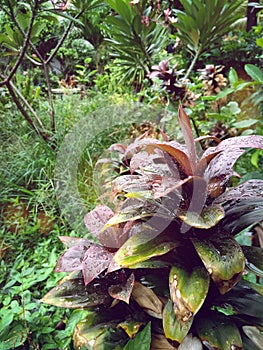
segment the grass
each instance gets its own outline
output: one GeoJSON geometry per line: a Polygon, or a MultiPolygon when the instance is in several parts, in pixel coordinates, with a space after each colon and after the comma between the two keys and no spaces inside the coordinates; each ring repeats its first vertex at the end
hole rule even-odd
{"type": "MultiPolygon", "coordinates": [[[[146,120],[160,120],[160,112],[156,107],[140,106],[131,101],[131,97],[122,97],[118,95],[107,96],[94,93],[82,100],[78,96],[70,95],[55,99],[57,130],[56,136],[58,147],[56,153],[37,137],[15,109],[10,108],[5,111],[4,117],[0,121],[0,196],[1,213],[0,248],[0,350],[19,349],[73,349],[72,338],[75,325],[86,316],[86,310],[69,310],[56,308],[42,303],[39,301],[52,287],[56,286],[63,274],[53,273],[57,258],[64,248],[58,237],[65,235],[90,237],[83,223],[83,216],[98,203],[98,195],[101,190],[101,184],[95,183],[94,170],[99,171],[95,166],[97,160],[107,155],[103,152],[112,144],[138,135],[134,124],[146,120]]],[[[39,101],[39,113],[48,123],[48,109],[45,101],[39,101]]],[[[245,159],[239,170],[246,172],[248,159],[245,159]]]]}
{"type": "MultiPolygon", "coordinates": [[[[64,248],[57,236],[64,235],[78,236],[83,235],[90,237],[83,224],[83,216],[96,205],[97,193],[93,181],[93,171],[96,161],[111,144],[129,137],[130,123],[134,111],[129,104],[124,109],[123,105],[127,103],[127,99],[119,96],[106,97],[99,94],[80,100],[79,96],[66,96],[56,99],[55,106],[57,121],[57,137],[58,149],[56,153],[34,134],[18,112],[14,108],[6,109],[0,123],[0,138],[1,142],[0,163],[1,222],[0,235],[0,349],[73,349],[72,337],[75,326],[86,315],[86,311],[60,309],[41,303],[40,299],[61,279],[62,275],[54,272],[57,259],[64,248]],[[72,158],[68,160],[76,166],[76,175],[74,179],[82,211],[76,202],[71,206],[75,193],[70,196],[72,174],[64,174],[65,163],[59,164],[59,154],[64,155],[65,144],[69,147],[72,158]],[[58,175],[64,186],[62,191],[69,200],[63,209],[58,199],[60,192],[55,192],[58,175]],[[77,212],[75,219],[77,225],[73,225],[66,213],[73,213],[77,212]],[[110,123],[105,124],[105,112],[110,123]],[[66,141],[72,137],[70,144],[66,141]],[[114,104],[114,108],[109,108],[114,104]]],[[[39,103],[39,113],[48,124],[48,110],[45,100],[39,103]]]]}

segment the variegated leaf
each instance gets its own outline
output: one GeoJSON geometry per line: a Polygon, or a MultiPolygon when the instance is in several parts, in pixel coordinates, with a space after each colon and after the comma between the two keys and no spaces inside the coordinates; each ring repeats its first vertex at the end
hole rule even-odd
{"type": "Polygon", "coordinates": [[[182,322],[186,322],[192,318],[192,316],[198,312],[207,296],[210,280],[209,274],[205,268],[201,266],[195,266],[191,268],[188,268],[182,265],[178,264],[172,267],[170,271],[169,281],[170,291],[170,296],[173,303],[174,311],[177,318],[179,320],[182,322]]]}
{"type": "Polygon", "coordinates": [[[240,246],[233,238],[229,236],[224,237],[208,238],[206,240],[192,239],[194,245],[196,250],[204,264],[212,279],[215,283],[221,294],[223,294],[232,289],[235,284],[241,279],[244,270],[245,264],[245,260],[244,255],[240,246]]]}
{"type": "Polygon", "coordinates": [[[165,306],[163,313],[163,327],[165,334],[166,338],[170,339],[178,345],[182,342],[188,333],[190,329],[193,322],[193,317],[184,322],[179,320],[176,316],[174,312],[173,304],[171,300],[169,300],[165,306]]]}

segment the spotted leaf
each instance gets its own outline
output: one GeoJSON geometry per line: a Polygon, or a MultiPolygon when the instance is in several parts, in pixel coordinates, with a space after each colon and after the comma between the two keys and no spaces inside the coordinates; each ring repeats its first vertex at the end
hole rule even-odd
{"type": "Polygon", "coordinates": [[[245,260],[244,255],[240,246],[232,237],[227,236],[223,237],[209,238],[205,240],[193,239],[192,240],[196,250],[204,264],[212,279],[215,283],[221,294],[223,294],[232,289],[235,284],[239,281],[242,276],[243,270],[244,272],[245,260]]]}
{"type": "Polygon", "coordinates": [[[170,296],[173,303],[174,311],[177,318],[178,319],[183,322],[186,322],[192,318],[192,316],[198,312],[207,296],[210,280],[209,274],[205,268],[201,266],[195,266],[190,268],[179,264],[172,266],[170,273],[169,280],[170,292],[170,296]]]}

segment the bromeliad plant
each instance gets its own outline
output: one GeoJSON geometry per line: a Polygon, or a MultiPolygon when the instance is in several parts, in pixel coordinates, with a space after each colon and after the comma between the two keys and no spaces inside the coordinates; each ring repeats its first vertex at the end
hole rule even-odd
{"type": "Polygon", "coordinates": [[[214,138],[218,145],[207,149],[201,157],[197,156],[194,138],[189,120],[181,106],[178,116],[186,144],[168,140],[163,133],[163,141],[142,136],[129,145],[113,145],[110,150],[119,152],[119,160],[109,163],[107,159],[101,161],[104,174],[113,167],[116,171],[116,176],[110,180],[113,209],[105,205],[99,205],[85,216],[84,220],[88,230],[96,236],[97,243],[83,238],[59,237],[68,248],[58,260],[56,271],[71,272],[41,300],[46,303],[67,308],[84,308],[90,310],[89,316],[77,325],[74,335],[74,344],[77,349],[201,349],[233,350],[242,349],[259,349],[262,343],[263,311],[263,288],[261,284],[249,282],[241,278],[248,269],[258,276],[263,277],[263,250],[257,247],[241,246],[234,237],[253,223],[263,219],[263,181],[251,180],[234,187],[230,187],[231,177],[237,175],[232,169],[237,159],[250,147],[263,149],[263,136],[240,136],[221,141],[214,138]]]}

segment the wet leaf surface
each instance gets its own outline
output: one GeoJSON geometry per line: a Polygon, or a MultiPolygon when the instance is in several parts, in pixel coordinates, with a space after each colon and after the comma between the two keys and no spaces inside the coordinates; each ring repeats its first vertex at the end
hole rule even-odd
{"type": "Polygon", "coordinates": [[[132,273],[125,283],[114,285],[110,286],[108,290],[109,294],[112,298],[126,302],[128,305],[129,303],[130,297],[134,286],[135,278],[134,274],[132,273]]]}
{"type": "Polygon", "coordinates": [[[236,325],[227,317],[215,311],[211,311],[206,314],[202,314],[202,317],[197,317],[196,323],[195,323],[198,336],[202,341],[204,345],[209,345],[212,349],[223,350],[231,350],[229,349],[241,350],[243,349],[242,344],[242,340],[238,329],[236,325]]]}
{"type": "Polygon", "coordinates": [[[82,271],[84,279],[85,285],[89,283],[95,278],[102,272],[107,269],[111,262],[113,258],[114,254],[108,251],[108,250],[101,246],[97,245],[94,244],[86,250],[85,255],[82,262],[82,271]]]}
{"type": "Polygon", "coordinates": [[[137,334],[134,339],[130,339],[128,343],[125,346],[123,350],[132,350],[136,349],[145,350],[150,350],[151,344],[151,323],[149,322],[141,332],[137,333],[137,334]]]}
{"type": "Polygon", "coordinates": [[[175,315],[180,321],[185,322],[192,318],[192,316],[198,312],[207,296],[210,281],[210,277],[207,271],[204,267],[200,266],[195,266],[191,268],[178,264],[172,267],[170,271],[169,281],[170,289],[170,296],[173,303],[175,315]]]}
{"type": "Polygon", "coordinates": [[[242,275],[244,268],[245,264],[245,260],[244,255],[240,246],[232,237],[227,236],[225,237],[209,238],[206,240],[191,239],[199,255],[211,277],[215,283],[221,294],[223,294],[232,289],[235,284],[239,281],[242,275]]]}
{"type": "Polygon", "coordinates": [[[167,338],[173,341],[178,344],[182,342],[189,331],[191,327],[193,321],[193,317],[187,321],[185,322],[180,322],[177,318],[174,312],[173,304],[171,300],[169,300],[166,305],[163,312],[163,326],[166,338],[167,338]]]}
{"type": "Polygon", "coordinates": [[[91,307],[105,303],[110,300],[110,298],[107,292],[107,284],[102,280],[96,280],[88,286],[85,286],[83,278],[81,272],[73,272],[61,280],[58,286],[57,286],[47,293],[41,300],[42,302],[56,306],[67,308],[80,308],[91,307]]]}
{"type": "MultiPolygon", "coordinates": [[[[129,267],[135,264],[143,262],[153,257],[159,256],[165,254],[180,244],[180,242],[175,240],[173,241],[170,236],[170,232],[162,232],[160,235],[159,231],[145,226],[139,233],[129,238],[121,248],[117,252],[114,257],[114,261],[119,265],[125,267],[129,267]]],[[[176,237],[173,238],[176,239],[176,237]]]]}
{"type": "Polygon", "coordinates": [[[250,271],[252,271],[256,274],[261,277],[263,277],[263,248],[251,246],[241,246],[244,254],[247,260],[246,263],[246,265],[250,271]]]}
{"type": "Polygon", "coordinates": [[[189,211],[179,213],[178,217],[188,225],[192,227],[203,229],[208,229],[216,225],[219,221],[223,219],[225,214],[224,209],[218,205],[211,205],[209,206],[204,208],[201,213],[189,211]]]}
{"type": "Polygon", "coordinates": [[[60,256],[56,265],[55,271],[58,272],[68,272],[76,270],[82,270],[82,262],[86,252],[91,246],[91,243],[89,246],[81,245],[76,245],[72,246],[65,252],[60,256]]]}

